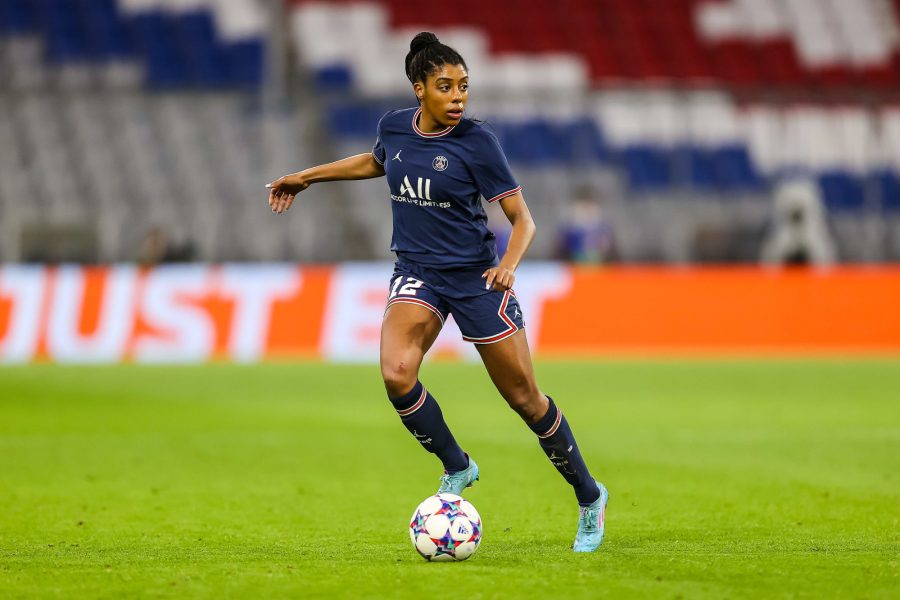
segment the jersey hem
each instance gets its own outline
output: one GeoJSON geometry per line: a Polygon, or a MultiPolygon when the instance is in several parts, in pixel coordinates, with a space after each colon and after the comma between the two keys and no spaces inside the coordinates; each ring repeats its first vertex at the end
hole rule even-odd
{"type": "Polygon", "coordinates": [[[395,251],[396,262],[406,263],[418,267],[440,271],[471,269],[486,269],[494,267],[499,264],[499,260],[496,256],[492,259],[487,261],[470,262],[448,263],[427,263],[418,261],[407,256],[400,256],[399,251],[395,251]]]}

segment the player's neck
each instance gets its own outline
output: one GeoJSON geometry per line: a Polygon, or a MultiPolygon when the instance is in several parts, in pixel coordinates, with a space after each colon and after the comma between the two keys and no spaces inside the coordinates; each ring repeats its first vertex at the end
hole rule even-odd
{"type": "Polygon", "coordinates": [[[419,130],[425,133],[436,133],[447,129],[447,125],[440,124],[436,119],[429,114],[422,108],[419,115],[417,126],[419,130]]]}

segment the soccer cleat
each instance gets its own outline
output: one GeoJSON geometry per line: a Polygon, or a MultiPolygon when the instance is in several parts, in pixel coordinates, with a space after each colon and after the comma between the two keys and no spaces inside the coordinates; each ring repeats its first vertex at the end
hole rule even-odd
{"type": "Polygon", "coordinates": [[[605,524],[605,510],[609,497],[608,491],[602,483],[596,482],[601,495],[595,502],[588,506],[579,508],[579,514],[578,529],[573,547],[575,552],[592,552],[600,546],[603,540],[605,524]]]}
{"type": "Polygon", "coordinates": [[[446,472],[440,477],[441,483],[438,493],[451,493],[461,496],[462,492],[465,488],[470,487],[479,479],[479,470],[478,466],[473,459],[469,458],[469,464],[467,468],[461,471],[451,474],[446,472]]]}

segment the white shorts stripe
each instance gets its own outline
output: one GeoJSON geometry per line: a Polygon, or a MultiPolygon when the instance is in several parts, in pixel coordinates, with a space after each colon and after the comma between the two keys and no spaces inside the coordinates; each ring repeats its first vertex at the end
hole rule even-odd
{"type": "Polygon", "coordinates": [[[387,303],[385,310],[395,303],[406,303],[420,305],[432,311],[438,318],[443,326],[444,322],[444,317],[436,307],[422,300],[413,298],[394,298],[387,303]]]}

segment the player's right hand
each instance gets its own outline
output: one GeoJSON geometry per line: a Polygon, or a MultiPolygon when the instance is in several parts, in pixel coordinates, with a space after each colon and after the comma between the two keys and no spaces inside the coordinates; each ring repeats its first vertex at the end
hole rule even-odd
{"type": "Polygon", "coordinates": [[[266,185],[269,190],[268,203],[273,213],[281,214],[288,210],[292,204],[296,195],[306,189],[310,184],[304,181],[298,172],[290,175],[284,176],[266,185]]]}

